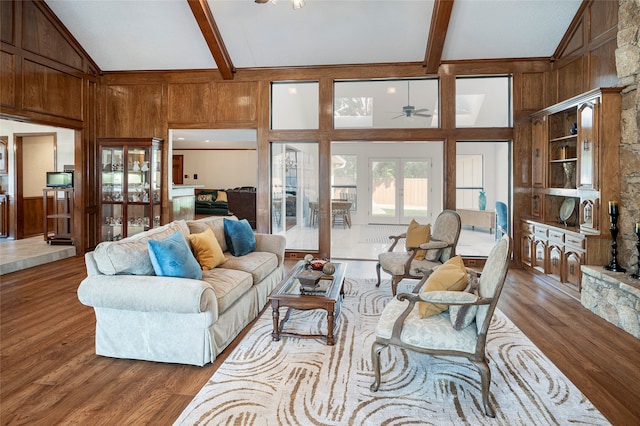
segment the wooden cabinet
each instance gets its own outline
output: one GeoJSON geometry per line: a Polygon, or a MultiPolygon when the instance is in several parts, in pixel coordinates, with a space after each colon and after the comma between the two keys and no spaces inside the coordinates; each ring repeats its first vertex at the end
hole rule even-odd
{"type": "Polygon", "coordinates": [[[101,241],[114,241],[139,233],[160,225],[163,177],[162,156],[162,140],[153,138],[137,138],[99,139],[101,164],[100,189],[101,241]]]}
{"type": "Polygon", "coordinates": [[[584,234],[575,229],[566,228],[560,225],[542,223],[532,220],[522,220],[522,262],[524,266],[536,271],[549,282],[555,285],[574,297],[578,298],[581,290],[581,273],[580,266],[586,264],[607,264],[611,239],[601,236],[584,234]]]}
{"type": "Polygon", "coordinates": [[[567,227],[579,229],[586,233],[600,234],[608,230],[609,219],[607,210],[599,207],[610,200],[619,200],[619,167],[600,167],[605,164],[619,164],[620,116],[620,88],[604,88],[594,90],[552,106],[532,115],[532,166],[531,175],[532,199],[530,216],[547,223],[563,222],[567,227]],[[570,217],[561,218],[561,208],[567,210],[568,203],[572,205],[570,217]]]}
{"type": "Polygon", "coordinates": [[[601,208],[611,200],[619,200],[620,183],[619,170],[620,111],[621,101],[619,88],[604,88],[594,90],[547,108],[531,116],[532,131],[531,210],[529,217],[523,220],[521,242],[522,262],[524,266],[542,274],[548,281],[578,298],[581,279],[580,264],[607,264],[610,254],[609,218],[607,209],[601,208]],[[604,167],[605,164],[617,166],[604,167]]]}

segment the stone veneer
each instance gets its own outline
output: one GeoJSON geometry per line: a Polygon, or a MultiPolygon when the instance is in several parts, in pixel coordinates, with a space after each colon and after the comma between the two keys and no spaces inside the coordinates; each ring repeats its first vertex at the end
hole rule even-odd
{"type": "MultiPolygon", "coordinates": [[[[618,243],[619,263],[630,272],[635,272],[638,253],[635,246],[637,239],[634,233],[634,226],[636,222],[640,222],[640,94],[638,88],[640,84],[640,0],[619,0],[617,47],[615,54],[618,85],[624,88],[622,92],[621,132],[620,151],[620,171],[621,179],[620,210],[621,214],[618,224],[620,231],[618,243]]],[[[608,200],[603,200],[604,206],[608,200]]],[[[605,233],[609,232],[604,228],[605,233]]]]}
{"type": "Polygon", "coordinates": [[[640,280],[634,279],[623,273],[609,272],[598,266],[582,266],[582,283],[581,304],[592,312],[634,336],[640,340],[640,280]]]}

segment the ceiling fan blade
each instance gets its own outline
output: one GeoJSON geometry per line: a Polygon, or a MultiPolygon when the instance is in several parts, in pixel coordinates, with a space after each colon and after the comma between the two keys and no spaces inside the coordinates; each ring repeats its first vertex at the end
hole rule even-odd
{"type": "Polygon", "coordinates": [[[432,117],[432,115],[430,114],[425,114],[415,113],[412,115],[416,116],[430,118],[428,117],[432,117]]]}
{"type": "Polygon", "coordinates": [[[419,113],[417,112],[427,112],[430,110],[426,108],[420,108],[422,109],[418,109],[413,112],[419,113]]]}
{"type": "Polygon", "coordinates": [[[402,114],[395,117],[392,117],[392,119],[396,119],[399,118],[407,116],[405,115],[407,114],[402,114]]]}
{"type": "Polygon", "coordinates": [[[262,4],[268,3],[271,0],[255,0],[255,3],[262,4]]]}

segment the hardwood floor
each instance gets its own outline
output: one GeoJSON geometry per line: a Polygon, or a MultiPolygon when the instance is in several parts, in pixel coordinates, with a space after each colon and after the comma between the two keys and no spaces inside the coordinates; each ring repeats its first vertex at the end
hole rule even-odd
{"type": "MultiPolygon", "coordinates": [[[[106,358],[94,355],[95,317],[91,308],[81,305],[75,292],[85,273],[83,257],[75,257],[50,264],[4,275],[0,287],[0,421],[1,425],[38,424],[140,424],[169,425],[174,421],[225,358],[229,348],[212,364],[200,367],[106,358]]],[[[499,307],[565,374],[614,425],[640,424],[640,341],[587,311],[576,301],[539,281],[526,272],[511,270],[499,307]]],[[[348,276],[374,277],[374,262],[349,262],[348,276]]]]}

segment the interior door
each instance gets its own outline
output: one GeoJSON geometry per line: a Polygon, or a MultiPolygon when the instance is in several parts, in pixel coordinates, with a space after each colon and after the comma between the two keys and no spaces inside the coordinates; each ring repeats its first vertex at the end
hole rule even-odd
{"type": "Polygon", "coordinates": [[[183,184],[183,161],[184,155],[172,155],[172,184],[179,185],[183,184]]]}
{"type": "Polygon", "coordinates": [[[370,164],[370,184],[371,194],[369,214],[369,223],[394,224],[408,224],[413,218],[419,222],[429,222],[431,215],[429,208],[429,187],[432,164],[430,159],[402,158],[387,158],[383,159],[371,159],[370,164]]]}

